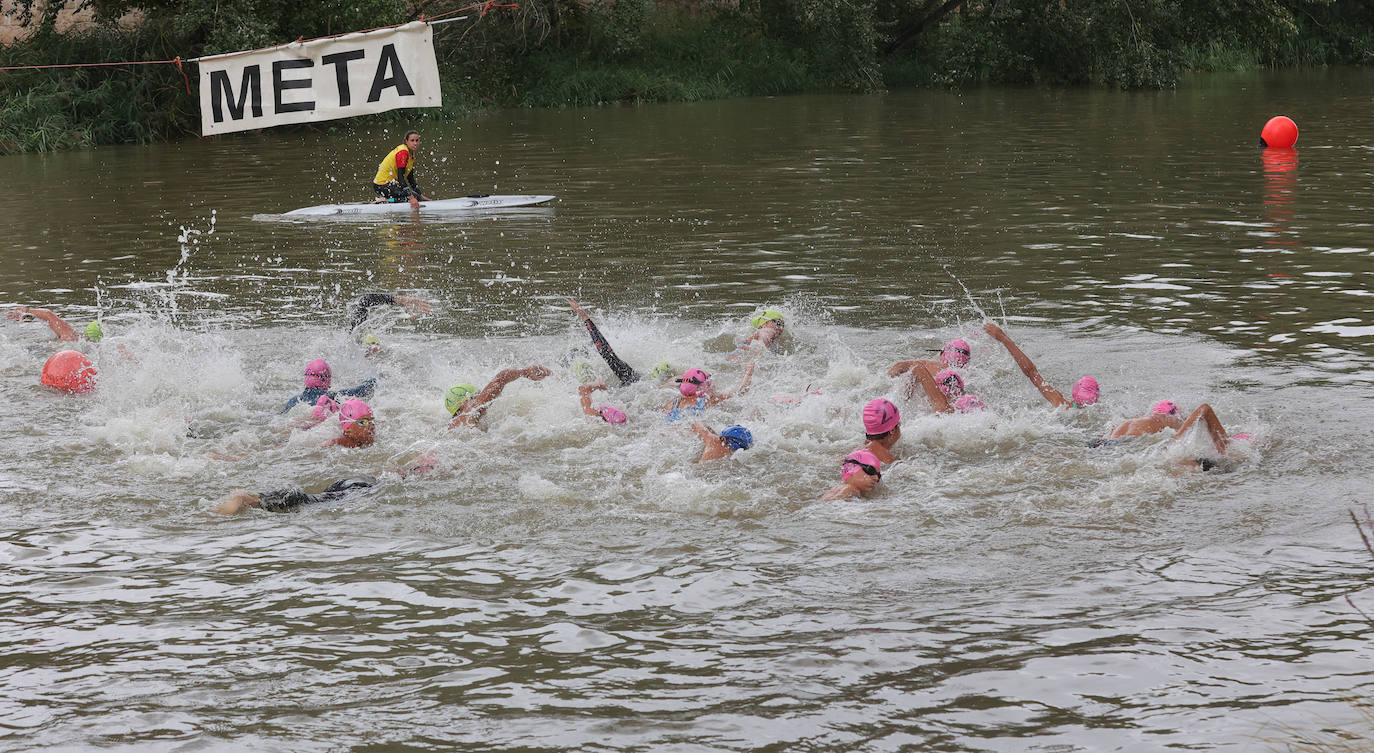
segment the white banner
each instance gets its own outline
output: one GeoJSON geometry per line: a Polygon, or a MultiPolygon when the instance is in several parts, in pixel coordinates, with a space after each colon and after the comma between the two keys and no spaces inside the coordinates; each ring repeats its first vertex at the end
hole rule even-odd
{"type": "Polygon", "coordinates": [[[198,60],[203,136],[289,124],[321,121],[381,112],[404,107],[440,107],[441,93],[430,25],[414,21],[404,26],[252,51],[205,57],[198,60]]]}

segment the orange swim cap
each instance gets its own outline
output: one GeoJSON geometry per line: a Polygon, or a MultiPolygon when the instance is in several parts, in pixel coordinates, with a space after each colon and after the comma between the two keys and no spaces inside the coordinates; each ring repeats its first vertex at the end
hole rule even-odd
{"type": "Polygon", "coordinates": [[[97,376],[95,368],[84,354],[71,350],[64,350],[56,353],[47,360],[42,371],[41,384],[70,393],[84,393],[94,388],[97,376]]]}

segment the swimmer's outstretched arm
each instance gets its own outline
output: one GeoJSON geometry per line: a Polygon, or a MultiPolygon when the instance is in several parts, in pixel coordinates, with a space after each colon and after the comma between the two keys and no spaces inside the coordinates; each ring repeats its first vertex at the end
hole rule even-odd
{"type": "Polygon", "coordinates": [[[432,311],[429,303],[421,299],[405,296],[382,293],[369,293],[362,296],[351,304],[345,324],[346,328],[352,330],[366,321],[370,308],[377,305],[396,305],[400,306],[413,316],[426,315],[432,311]]]}
{"type": "Polygon", "coordinates": [[[734,360],[741,357],[747,353],[758,353],[770,349],[783,332],[782,328],[771,322],[760,327],[745,340],[737,349],[726,356],[726,360],[734,360]]]}
{"type": "Polygon", "coordinates": [[[744,394],[749,388],[756,366],[756,362],[751,361],[746,368],[743,379],[738,389],[732,393],[718,394],[708,395],[705,407],[710,407],[733,397],[744,394]]]}
{"type": "Polygon", "coordinates": [[[944,413],[953,413],[953,409],[944,393],[940,390],[932,375],[924,369],[916,368],[911,370],[911,376],[919,381],[934,411],[944,413]]]}
{"type": "Polygon", "coordinates": [[[501,371],[476,395],[463,403],[459,412],[450,423],[450,427],[462,425],[472,425],[482,418],[490,402],[499,396],[508,384],[522,377],[535,381],[542,380],[552,372],[544,366],[532,365],[519,369],[509,368],[501,371]]]}
{"type": "Polygon", "coordinates": [[[918,386],[918,379],[916,372],[923,371],[932,376],[942,368],[944,364],[927,359],[899,361],[888,369],[887,376],[893,378],[906,374],[910,374],[901,387],[903,395],[906,399],[911,399],[916,395],[918,386]]]}
{"type": "Polygon", "coordinates": [[[372,377],[354,386],[340,389],[334,391],[335,394],[342,396],[363,398],[372,396],[378,379],[377,377],[372,377]]]}
{"type": "Polygon", "coordinates": [[[592,341],[608,366],[620,381],[621,386],[626,386],[639,380],[640,376],[635,370],[617,356],[608,342],[600,332],[589,316],[575,300],[570,298],[568,303],[582,321],[587,330],[592,341]]]}
{"type": "Polygon", "coordinates": [[[1071,407],[1072,403],[1064,398],[1061,393],[1045,381],[1034,364],[1005,332],[995,323],[989,322],[984,324],[984,330],[991,336],[1002,344],[1029,380],[1040,392],[1045,399],[1057,408],[1064,408],[1071,407]]]}
{"type": "Polygon", "coordinates": [[[580,385],[578,389],[581,406],[585,414],[600,418],[603,414],[592,408],[591,392],[598,390],[605,390],[607,386],[603,378],[591,383],[580,385]]]}
{"type": "Polygon", "coordinates": [[[697,462],[703,462],[726,457],[731,454],[731,450],[713,429],[700,422],[694,422],[691,427],[703,444],[703,451],[697,462]]]}
{"type": "Polygon", "coordinates": [[[237,489],[230,492],[212,511],[217,514],[224,515],[236,515],[251,507],[261,507],[261,496],[243,489],[237,489]]]}
{"type": "Polygon", "coordinates": [[[31,315],[46,322],[61,342],[78,341],[81,337],[71,325],[54,313],[46,309],[19,306],[9,312],[6,316],[12,320],[21,320],[25,314],[31,315]]]}
{"type": "Polygon", "coordinates": [[[1194,410],[1184,422],[1179,426],[1173,440],[1183,436],[1199,419],[1204,421],[1210,438],[1218,453],[1224,454],[1229,444],[1229,437],[1224,427],[1209,404],[1204,403],[1194,410]]]}

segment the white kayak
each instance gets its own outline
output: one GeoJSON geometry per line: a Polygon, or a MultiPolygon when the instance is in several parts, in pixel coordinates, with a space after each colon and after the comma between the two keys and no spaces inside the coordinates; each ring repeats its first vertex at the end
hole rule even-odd
{"type": "MultiPolygon", "coordinates": [[[[420,202],[420,212],[440,212],[482,210],[532,206],[548,202],[556,197],[550,195],[484,195],[420,202]]],[[[283,216],[326,216],[407,213],[413,210],[408,202],[370,203],[331,204],[302,208],[286,212],[283,216]]]]}

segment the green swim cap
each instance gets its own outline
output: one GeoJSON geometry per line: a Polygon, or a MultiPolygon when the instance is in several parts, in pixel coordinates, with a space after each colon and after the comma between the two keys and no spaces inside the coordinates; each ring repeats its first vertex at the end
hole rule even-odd
{"type": "Polygon", "coordinates": [[[780,325],[783,321],[783,314],[776,309],[769,308],[755,314],[750,320],[751,325],[756,328],[760,327],[771,320],[776,320],[780,325]]]}
{"type": "Polygon", "coordinates": [[[583,383],[589,383],[595,380],[595,376],[592,370],[590,363],[586,361],[579,361],[573,364],[573,373],[578,380],[583,383]]]}
{"type": "Polygon", "coordinates": [[[100,341],[103,336],[103,331],[99,323],[94,321],[87,325],[84,331],[85,338],[91,341],[96,342],[100,341]]]}
{"type": "Polygon", "coordinates": [[[676,375],[676,371],[671,363],[666,360],[662,360],[654,367],[650,374],[653,379],[664,379],[668,377],[676,375]]]}
{"type": "Polygon", "coordinates": [[[371,334],[363,335],[362,343],[366,345],[380,345],[381,341],[376,335],[371,334]]]}
{"type": "Polygon", "coordinates": [[[463,403],[472,397],[477,393],[477,389],[474,385],[467,383],[462,383],[449,388],[445,395],[445,406],[451,414],[456,414],[463,403]]]}

